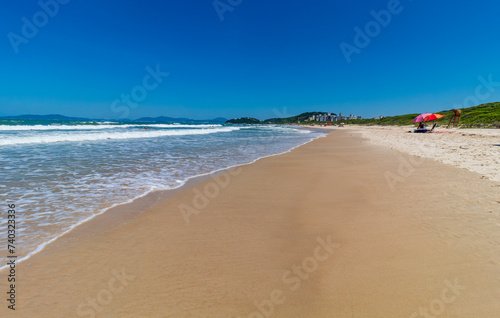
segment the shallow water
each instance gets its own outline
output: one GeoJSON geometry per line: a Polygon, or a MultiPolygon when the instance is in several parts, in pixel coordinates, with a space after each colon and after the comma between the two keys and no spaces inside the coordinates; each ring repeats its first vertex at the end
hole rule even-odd
{"type": "MultiPolygon", "coordinates": [[[[177,125],[163,124],[150,124],[146,130],[143,125],[104,123],[60,123],[50,125],[37,123],[18,122],[14,125],[0,125],[0,194],[4,207],[5,217],[0,219],[0,228],[6,228],[7,218],[7,204],[15,204],[18,222],[16,248],[17,255],[21,258],[41,249],[45,243],[56,238],[75,226],[115,205],[126,202],[155,190],[177,188],[190,178],[233,166],[251,162],[263,157],[285,152],[297,146],[323,135],[323,133],[268,126],[177,125]]],[[[6,258],[2,258],[0,264],[5,264],[6,258]]]]}

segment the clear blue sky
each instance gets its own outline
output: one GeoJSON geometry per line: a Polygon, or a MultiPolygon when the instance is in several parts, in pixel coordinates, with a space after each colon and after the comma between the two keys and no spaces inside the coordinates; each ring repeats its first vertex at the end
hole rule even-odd
{"type": "Polygon", "coordinates": [[[0,35],[0,115],[60,113],[64,115],[103,118],[158,116],[202,118],[252,116],[262,119],[316,110],[358,114],[367,117],[415,112],[429,112],[452,108],[455,104],[500,101],[500,84],[493,83],[476,91],[481,82],[478,77],[500,83],[499,1],[417,0],[385,1],[279,0],[219,0],[222,21],[212,0],[170,0],[162,1],[142,0],[102,1],[88,0],[42,0],[50,14],[45,13],[36,1],[0,1],[0,35]],[[341,49],[341,42],[354,46],[355,26],[364,31],[368,23],[371,28],[370,42],[351,55],[349,64],[341,49]],[[391,21],[378,29],[372,11],[378,12],[392,8],[391,21]],[[148,76],[147,66],[167,74],[159,77],[161,83],[148,76]],[[121,96],[133,93],[135,97],[123,102],[121,96]]]}

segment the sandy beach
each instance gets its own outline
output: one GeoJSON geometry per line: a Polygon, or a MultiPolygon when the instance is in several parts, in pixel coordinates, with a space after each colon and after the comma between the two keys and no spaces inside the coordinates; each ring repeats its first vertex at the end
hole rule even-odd
{"type": "Polygon", "coordinates": [[[438,133],[424,134],[420,134],[406,133],[413,130],[415,126],[405,126],[401,127],[391,126],[377,127],[379,126],[351,126],[346,129],[358,131],[373,144],[386,146],[399,151],[414,155],[433,159],[457,167],[467,169],[480,174],[489,179],[500,182],[500,129],[447,129],[440,126],[434,130],[438,133]]]}
{"type": "MultiPolygon", "coordinates": [[[[399,137],[389,138],[389,129],[348,127],[338,130],[282,155],[262,159],[187,186],[164,199],[152,198],[153,203],[126,207],[127,213],[123,216],[117,211],[100,215],[50,244],[41,252],[17,265],[17,311],[8,310],[6,299],[0,307],[0,317],[127,317],[131,318],[204,317],[499,317],[500,313],[500,199],[498,140],[479,157],[479,152],[495,138],[459,132],[420,136],[412,143],[402,131],[399,137]],[[404,152],[406,147],[427,153],[410,153],[404,152]]],[[[9,291],[6,269],[0,272],[0,289],[4,294],[9,291]]]]}

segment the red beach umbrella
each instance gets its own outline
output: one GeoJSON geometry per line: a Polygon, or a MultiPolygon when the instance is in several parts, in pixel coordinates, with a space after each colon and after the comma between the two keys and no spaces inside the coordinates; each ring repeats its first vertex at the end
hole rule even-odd
{"type": "Polygon", "coordinates": [[[444,115],[439,114],[435,113],[437,114],[431,114],[425,117],[424,120],[425,121],[429,121],[438,119],[444,117],[444,115]]]}

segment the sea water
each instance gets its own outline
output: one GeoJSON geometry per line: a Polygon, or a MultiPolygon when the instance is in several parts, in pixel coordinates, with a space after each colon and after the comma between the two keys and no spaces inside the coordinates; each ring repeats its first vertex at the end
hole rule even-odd
{"type": "MultiPolygon", "coordinates": [[[[13,121],[0,121],[0,197],[3,205],[0,209],[0,228],[4,233],[0,238],[7,245],[7,204],[16,204],[17,223],[15,247],[19,259],[25,258],[42,249],[46,244],[85,221],[115,205],[131,201],[152,191],[179,187],[192,177],[251,162],[260,158],[286,152],[323,135],[322,133],[274,126],[193,125],[116,122],[69,122],[17,120],[13,121]]],[[[0,269],[7,261],[7,248],[0,255],[0,269]]]]}

